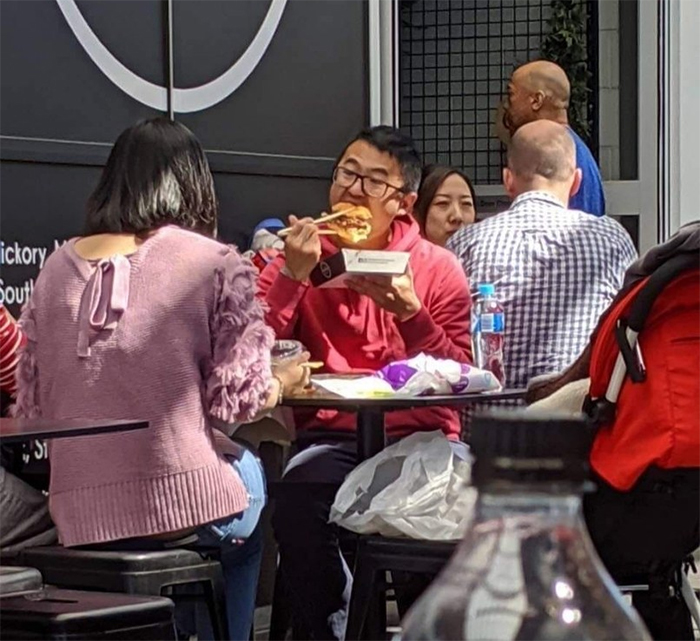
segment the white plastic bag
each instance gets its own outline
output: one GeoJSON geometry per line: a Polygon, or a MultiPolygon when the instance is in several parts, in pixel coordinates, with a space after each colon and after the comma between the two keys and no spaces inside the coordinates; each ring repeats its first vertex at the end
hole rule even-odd
{"type": "Polygon", "coordinates": [[[477,492],[470,486],[471,464],[455,455],[448,441],[441,431],[416,433],[385,449],[374,457],[365,461],[349,474],[337,493],[330,514],[330,521],[356,533],[377,533],[387,536],[400,536],[428,540],[456,540],[462,537],[472,517],[477,492]]]}

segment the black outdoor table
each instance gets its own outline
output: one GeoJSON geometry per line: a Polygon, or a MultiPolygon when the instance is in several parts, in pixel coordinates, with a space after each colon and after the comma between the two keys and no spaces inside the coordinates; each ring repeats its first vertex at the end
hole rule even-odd
{"type": "Polygon", "coordinates": [[[0,442],[7,443],[28,441],[34,439],[45,439],[60,438],[144,429],[149,426],[148,421],[130,420],[98,420],[86,419],[66,420],[45,418],[33,419],[22,419],[0,418],[0,442]]]}
{"type": "Polygon", "coordinates": [[[410,409],[436,406],[451,407],[462,407],[475,403],[522,399],[525,394],[525,389],[508,389],[498,392],[444,395],[415,396],[407,397],[344,398],[321,389],[315,389],[303,395],[284,397],[283,406],[323,409],[334,409],[340,411],[357,413],[357,443],[359,460],[364,460],[378,454],[385,446],[384,415],[388,412],[410,409]]]}

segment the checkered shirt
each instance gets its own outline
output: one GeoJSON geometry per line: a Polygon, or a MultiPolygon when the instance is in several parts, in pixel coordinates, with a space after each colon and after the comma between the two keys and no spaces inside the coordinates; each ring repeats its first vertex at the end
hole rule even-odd
{"type": "Polygon", "coordinates": [[[479,283],[494,283],[497,296],[504,306],[506,326],[504,348],[506,382],[508,387],[524,387],[533,376],[560,372],[574,361],[587,344],[600,316],[621,287],[626,269],[638,255],[626,230],[615,220],[566,209],[556,198],[545,192],[533,191],[522,194],[514,200],[509,210],[463,229],[452,237],[448,246],[460,260],[475,292],[479,283]]]}

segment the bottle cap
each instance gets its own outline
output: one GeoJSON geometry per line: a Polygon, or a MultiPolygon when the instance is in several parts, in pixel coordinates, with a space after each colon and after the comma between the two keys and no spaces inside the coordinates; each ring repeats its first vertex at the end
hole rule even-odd
{"type": "Polygon", "coordinates": [[[478,285],[478,291],[480,295],[485,296],[495,296],[495,288],[493,284],[489,283],[483,283],[478,285]]]}
{"type": "Polygon", "coordinates": [[[578,416],[536,411],[494,409],[474,417],[471,429],[471,450],[475,458],[472,475],[474,486],[482,486],[488,482],[499,480],[517,482],[563,481],[584,482],[589,476],[589,456],[593,438],[593,431],[583,415],[578,416]]]}

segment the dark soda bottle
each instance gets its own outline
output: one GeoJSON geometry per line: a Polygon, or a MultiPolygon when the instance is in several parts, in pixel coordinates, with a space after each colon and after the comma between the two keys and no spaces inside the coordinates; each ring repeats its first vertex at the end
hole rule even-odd
{"type": "Polygon", "coordinates": [[[547,416],[516,410],[492,410],[488,415],[476,416],[472,425],[473,481],[479,492],[475,518],[448,565],[407,614],[402,624],[401,640],[547,640],[651,639],[637,613],[627,604],[598,557],[586,529],[581,512],[581,496],[587,481],[590,433],[583,419],[547,416]]]}

